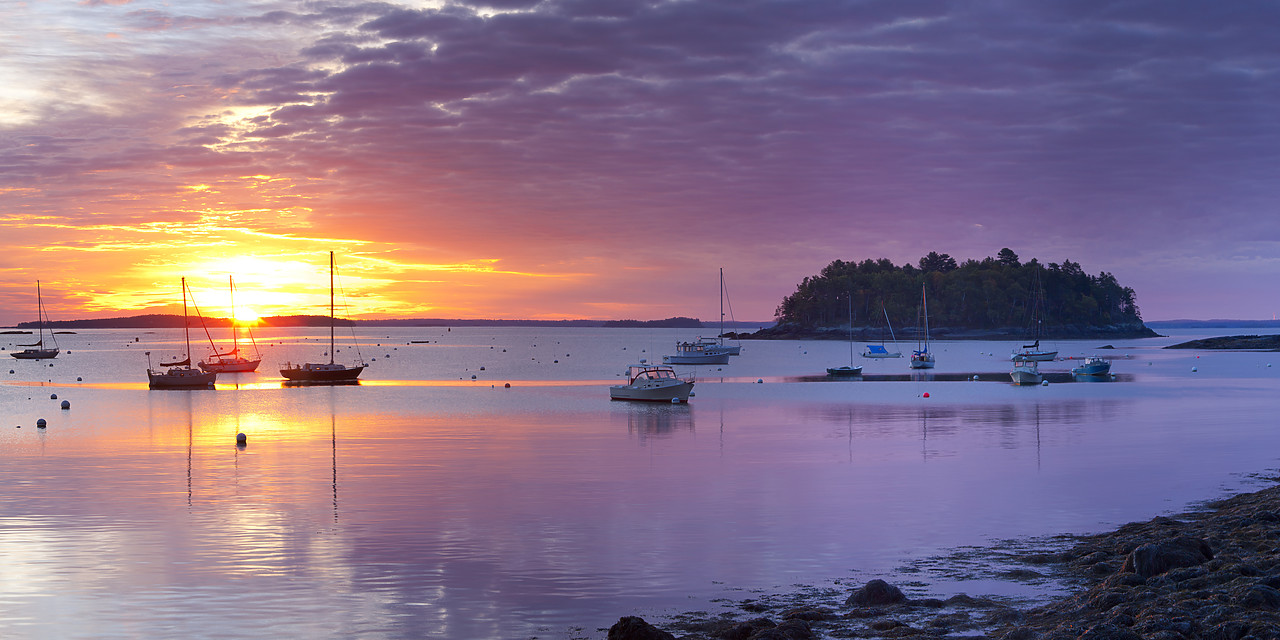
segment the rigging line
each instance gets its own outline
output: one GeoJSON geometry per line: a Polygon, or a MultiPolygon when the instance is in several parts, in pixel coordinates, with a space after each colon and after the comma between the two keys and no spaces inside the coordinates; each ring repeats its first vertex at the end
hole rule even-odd
{"type": "MultiPolygon", "coordinates": [[[[203,329],[215,354],[218,352],[215,344],[199,310],[198,306],[195,301],[193,292],[187,284],[186,286],[184,280],[184,285],[190,293],[190,298],[192,306],[196,311],[201,323],[203,329]]],[[[188,352],[188,358],[191,356],[188,352]]]]}
{"type": "Polygon", "coordinates": [[[345,295],[345,290],[342,284],[341,275],[335,264],[333,268],[337,284],[338,291],[342,299],[342,303],[344,311],[344,316],[350,323],[349,328],[359,361],[363,363],[363,357],[359,347],[359,342],[354,332],[355,322],[350,320],[350,314],[348,302],[345,295]]]}

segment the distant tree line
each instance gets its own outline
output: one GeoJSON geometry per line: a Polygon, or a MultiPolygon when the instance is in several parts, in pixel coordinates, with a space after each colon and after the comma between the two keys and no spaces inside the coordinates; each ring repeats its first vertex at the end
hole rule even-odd
{"type": "Polygon", "coordinates": [[[1133,289],[1122,286],[1112,274],[1103,271],[1094,277],[1084,272],[1080,264],[1069,260],[1043,265],[1035,259],[1022,263],[1016,253],[1005,247],[994,257],[957,263],[950,255],[931,252],[914,265],[895,266],[889,259],[854,261],[834,260],[817,275],[805,278],[774,312],[779,323],[808,328],[848,326],[851,302],[854,326],[884,325],[883,305],[894,327],[915,327],[921,305],[922,287],[927,296],[930,327],[993,330],[1032,326],[1033,307],[1045,333],[1059,333],[1065,329],[1143,324],[1133,289]]]}

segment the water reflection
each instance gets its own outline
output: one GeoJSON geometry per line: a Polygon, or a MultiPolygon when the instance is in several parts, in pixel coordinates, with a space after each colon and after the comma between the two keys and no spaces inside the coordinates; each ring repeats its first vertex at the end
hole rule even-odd
{"type": "Polygon", "coordinates": [[[694,410],[689,403],[672,404],[660,403],[628,403],[624,408],[628,434],[635,436],[643,444],[649,437],[669,437],[679,431],[694,432],[694,410]]]}

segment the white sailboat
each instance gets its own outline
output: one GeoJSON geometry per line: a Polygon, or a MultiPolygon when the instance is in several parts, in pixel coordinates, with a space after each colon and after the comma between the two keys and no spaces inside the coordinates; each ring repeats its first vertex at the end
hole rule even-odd
{"type": "Polygon", "coordinates": [[[183,294],[183,322],[185,346],[185,356],[183,360],[166,363],[161,361],[160,366],[168,368],[162,371],[151,369],[150,352],[146,352],[148,359],[148,371],[149,385],[151,389],[177,388],[212,388],[216,381],[216,372],[206,371],[191,367],[189,333],[187,310],[187,294],[188,290],[183,277],[181,283],[183,294]]]}
{"type": "Polygon", "coordinates": [[[40,283],[37,279],[37,320],[39,337],[37,343],[16,345],[27,348],[22,351],[9,353],[13,357],[19,359],[49,359],[54,358],[60,353],[52,327],[49,334],[54,347],[47,349],[44,345],[44,325],[47,318],[47,314],[43,306],[40,290],[40,283]]]}
{"type": "Polygon", "coordinates": [[[329,254],[330,260],[330,306],[329,310],[330,330],[329,363],[308,363],[295,365],[288,362],[280,369],[280,373],[287,381],[302,384],[330,384],[355,383],[366,365],[361,358],[351,366],[334,362],[335,342],[334,329],[336,321],[334,314],[334,255],[332,250],[329,254]]]}
{"type": "Polygon", "coordinates": [[[730,356],[740,355],[740,346],[725,345],[723,341],[724,328],[723,324],[724,316],[724,294],[723,269],[720,268],[720,325],[719,336],[715,339],[698,337],[693,342],[681,341],[676,343],[676,354],[663,356],[663,362],[667,364],[727,364],[730,356]]]}
{"type": "Polygon", "coordinates": [[[1034,287],[1031,309],[1031,319],[1034,342],[1030,344],[1024,344],[1012,350],[1010,359],[1015,361],[1026,360],[1041,362],[1055,360],[1058,354],[1057,350],[1042,349],[1040,345],[1041,328],[1042,322],[1044,293],[1038,272],[1035,272],[1034,287]]]}
{"type": "Polygon", "coordinates": [[[896,337],[893,333],[892,327],[885,307],[882,303],[882,310],[891,339],[895,345],[895,349],[892,353],[888,351],[883,341],[878,345],[867,345],[867,350],[862,353],[862,357],[875,359],[894,358],[899,358],[903,356],[897,345],[896,337]]]}
{"type": "Polygon", "coordinates": [[[929,333],[927,309],[927,301],[925,295],[925,289],[922,284],[922,307],[923,327],[924,329],[922,342],[918,339],[917,349],[913,351],[909,365],[913,369],[930,369],[935,367],[935,358],[929,351],[929,333]]]}
{"type": "Polygon", "coordinates": [[[252,372],[257,369],[261,361],[261,356],[258,350],[250,328],[248,333],[254,352],[254,358],[250,359],[241,356],[235,314],[234,293],[235,289],[232,275],[229,277],[230,294],[231,298],[233,349],[227,352],[220,353],[216,351],[198,364],[202,370],[223,373],[246,372],[252,372]]]}

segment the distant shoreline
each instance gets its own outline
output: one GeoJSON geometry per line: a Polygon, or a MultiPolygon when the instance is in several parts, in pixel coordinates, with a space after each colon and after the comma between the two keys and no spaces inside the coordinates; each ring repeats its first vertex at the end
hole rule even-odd
{"type": "MultiPolygon", "coordinates": [[[[338,326],[379,327],[576,327],[599,328],[662,328],[717,329],[720,323],[710,324],[694,318],[675,317],[657,320],[599,320],[577,319],[555,320],[507,319],[459,319],[425,318],[354,320],[340,318],[335,321],[338,326]]],[[[183,316],[170,314],[148,314],[135,316],[95,319],[82,319],[45,322],[46,328],[61,329],[138,329],[183,328],[183,316]]],[[[254,327],[327,327],[331,323],[328,316],[313,315],[263,316],[254,327]]],[[[191,326],[230,327],[233,321],[229,318],[210,317],[202,319],[190,318],[191,326]]],[[[726,329],[758,329],[774,324],[770,322],[746,322],[730,321],[723,324],[726,329]]],[[[7,329],[31,330],[39,326],[34,322],[21,322],[7,329]]]]}

